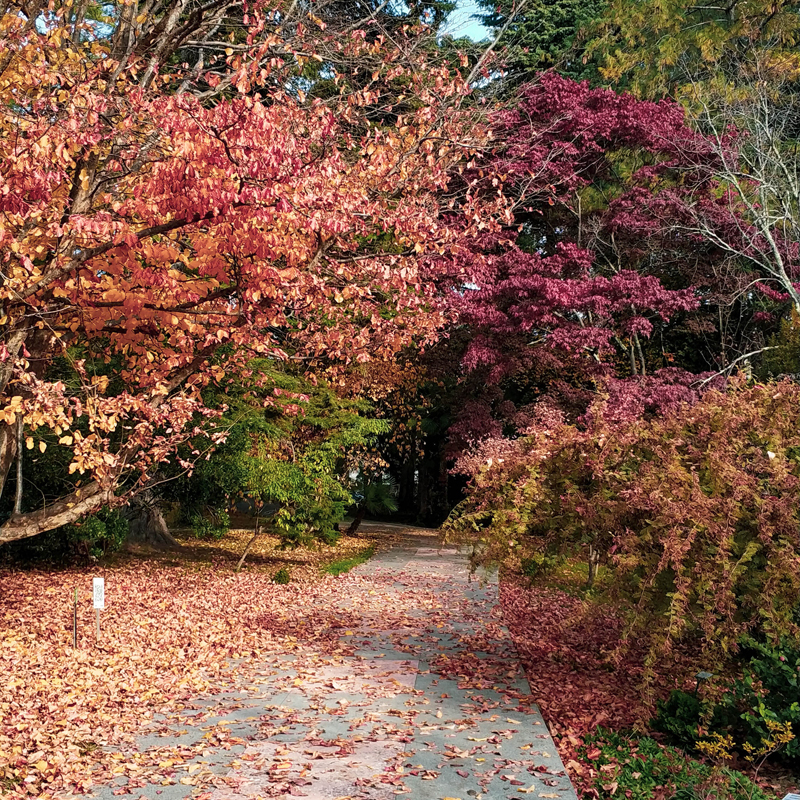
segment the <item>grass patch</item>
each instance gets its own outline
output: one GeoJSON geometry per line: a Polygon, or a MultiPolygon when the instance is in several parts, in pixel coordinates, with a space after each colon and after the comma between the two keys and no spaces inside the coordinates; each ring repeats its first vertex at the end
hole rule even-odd
{"type": "Polygon", "coordinates": [[[584,599],[592,599],[601,598],[611,587],[613,580],[613,571],[599,564],[593,587],[588,588],[589,564],[577,558],[558,555],[549,556],[537,553],[521,560],[520,571],[531,583],[541,587],[559,590],[573,597],[584,599]]]}
{"type": "Polygon", "coordinates": [[[321,568],[324,573],[336,576],[346,573],[355,567],[369,560],[375,554],[375,545],[374,543],[349,557],[334,561],[321,568]]]}

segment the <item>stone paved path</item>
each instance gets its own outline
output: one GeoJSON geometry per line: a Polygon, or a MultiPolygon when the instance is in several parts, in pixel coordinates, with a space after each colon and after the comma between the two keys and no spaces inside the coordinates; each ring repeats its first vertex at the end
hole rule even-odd
{"type": "Polygon", "coordinates": [[[496,582],[471,580],[465,558],[454,549],[440,550],[434,533],[408,530],[398,544],[357,569],[364,591],[344,595],[338,610],[351,627],[341,630],[341,647],[334,652],[281,657],[267,663],[239,691],[202,699],[183,710],[185,721],[157,723],[136,742],[140,753],[159,747],[168,753],[184,747],[187,758],[176,773],[168,759],[164,761],[164,781],[139,785],[122,777],[115,786],[100,788],[95,795],[108,800],[119,794],[156,800],[198,797],[204,800],[242,800],[246,798],[305,797],[314,800],[389,800],[545,798],[576,799],[541,714],[528,698],[529,689],[506,630],[501,626],[496,582]]]}

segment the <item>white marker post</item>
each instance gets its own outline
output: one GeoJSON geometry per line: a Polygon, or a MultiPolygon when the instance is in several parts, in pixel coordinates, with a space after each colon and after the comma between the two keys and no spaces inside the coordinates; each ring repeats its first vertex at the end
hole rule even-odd
{"type": "Polygon", "coordinates": [[[99,640],[100,632],[100,610],[104,608],[104,578],[93,578],[93,606],[96,611],[96,631],[97,637],[99,640]]]}

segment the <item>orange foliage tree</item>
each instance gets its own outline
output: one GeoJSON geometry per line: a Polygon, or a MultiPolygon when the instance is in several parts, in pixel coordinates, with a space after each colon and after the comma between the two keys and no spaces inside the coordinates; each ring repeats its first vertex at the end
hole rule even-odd
{"type": "Polygon", "coordinates": [[[0,543],[58,527],[141,490],[180,444],[204,431],[215,440],[214,413],[203,404],[202,387],[258,357],[354,362],[389,356],[412,340],[422,341],[440,325],[443,313],[426,298],[426,284],[417,267],[420,255],[451,253],[492,210],[462,191],[456,206],[445,191],[456,170],[485,140],[484,128],[463,102],[469,84],[450,63],[434,63],[412,29],[387,38],[368,25],[330,32],[319,17],[289,22],[296,6],[251,4],[230,21],[232,3],[168,3],[160,13],[131,1],[99,5],[91,16],[88,3],[0,3],[0,407],[0,486],[17,486],[15,509],[0,528],[0,543]],[[25,453],[46,449],[45,433],[69,451],[70,493],[34,507],[23,499],[25,453]],[[54,359],[65,359],[75,377],[70,382],[53,374],[54,359]],[[314,96],[314,87],[324,79],[327,96],[314,96]]]}

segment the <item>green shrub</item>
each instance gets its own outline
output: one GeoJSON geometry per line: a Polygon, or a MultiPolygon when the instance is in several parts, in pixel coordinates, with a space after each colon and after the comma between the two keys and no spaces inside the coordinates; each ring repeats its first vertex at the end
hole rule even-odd
{"type": "Polygon", "coordinates": [[[724,768],[716,768],[691,758],[677,748],[661,745],[650,737],[627,736],[598,728],[594,735],[586,739],[581,755],[591,761],[597,775],[594,786],[600,799],[624,797],[628,800],[649,800],[655,797],[669,797],[675,800],[769,800],[769,796],[742,773],[724,768]]]}
{"type": "Polygon", "coordinates": [[[341,532],[331,529],[326,530],[317,531],[317,538],[323,545],[332,546],[338,543],[341,534],[341,532]]]}
{"type": "Polygon", "coordinates": [[[556,554],[541,552],[534,552],[532,555],[522,558],[520,563],[522,574],[531,579],[535,578],[551,570],[556,566],[563,561],[562,557],[556,554]]]}
{"type": "Polygon", "coordinates": [[[227,512],[218,509],[213,511],[211,518],[198,514],[194,515],[191,519],[191,527],[195,537],[199,539],[209,539],[218,540],[224,537],[226,533],[230,530],[230,518],[227,512]]]}
{"type": "MultiPolygon", "coordinates": [[[[227,439],[204,459],[199,459],[190,475],[177,465],[172,467],[175,480],[162,485],[162,497],[180,504],[182,521],[190,524],[199,536],[217,538],[222,526],[206,521],[207,509],[229,508],[240,500],[248,500],[253,507],[278,507],[270,517],[270,526],[287,549],[319,542],[336,543],[336,529],[352,500],[349,476],[389,427],[386,420],[373,418],[371,404],[343,398],[323,380],[310,382],[289,362],[278,363],[271,359],[254,359],[247,367],[260,377],[256,384],[233,377],[220,387],[203,392],[208,405],[224,411],[222,425],[228,430],[227,439]]],[[[193,461],[192,451],[202,444],[194,441],[186,444],[182,456],[193,461]]]]}
{"type": "Polygon", "coordinates": [[[115,509],[103,508],[79,522],[48,531],[6,546],[6,551],[11,559],[20,563],[42,561],[57,564],[67,564],[89,558],[97,559],[111,554],[119,550],[126,540],[129,530],[128,521],[115,509]]]}
{"type": "MultiPolygon", "coordinates": [[[[651,722],[652,728],[666,735],[669,742],[687,749],[694,749],[702,730],[708,734],[730,735],[740,751],[745,744],[757,750],[771,736],[767,723],[789,723],[796,737],[800,731],[800,647],[785,639],[777,646],[759,642],[749,637],[742,640],[738,661],[740,676],[729,682],[720,700],[714,704],[701,701],[693,695],[674,690],[667,701],[658,703],[656,716],[651,722]]],[[[786,744],[775,756],[795,767],[800,765],[800,742],[796,738],[786,744]]]]}
{"type": "Polygon", "coordinates": [[[663,733],[671,744],[677,745],[687,749],[693,749],[700,736],[700,728],[702,719],[708,708],[701,702],[697,696],[678,690],[672,690],[668,700],[657,702],[657,712],[651,723],[653,730],[663,733]]]}
{"type": "Polygon", "coordinates": [[[104,508],[80,522],[64,527],[63,531],[67,539],[74,544],[79,551],[87,547],[89,555],[95,558],[99,558],[119,550],[128,535],[129,529],[128,521],[115,509],[104,508]]]}
{"type": "Polygon", "coordinates": [[[285,567],[281,567],[275,574],[272,579],[273,583],[281,585],[286,585],[291,582],[291,578],[289,570],[285,567]]]}
{"type": "MultiPolygon", "coordinates": [[[[748,637],[742,641],[740,659],[743,664],[742,676],[730,683],[727,691],[714,709],[710,730],[731,733],[735,740],[756,747],[769,737],[767,722],[790,723],[796,737],[800,732],[800,649],[797,644],[785,639],[775,646],[748,637]]],[[[794,738],[779,754],[779,758],[795,766],[800,765],[800,742],[794,738]]]]}

